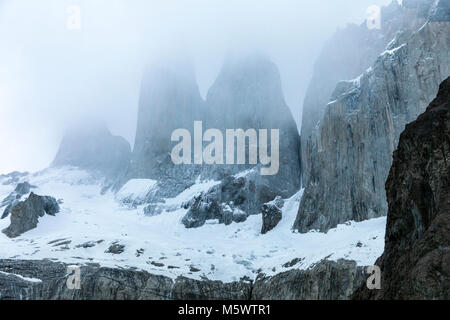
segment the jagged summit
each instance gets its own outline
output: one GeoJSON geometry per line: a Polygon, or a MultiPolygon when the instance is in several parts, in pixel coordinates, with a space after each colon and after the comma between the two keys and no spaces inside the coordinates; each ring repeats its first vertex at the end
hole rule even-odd
{"type": "Polygon", "coordinates": [[[119,136],[113,136],[110,132],[107,127],[101,124],[85,123],[83,126],[73,127],[67,130],[63,138],[58,151],[51,165],[53,167],[72,166],[87,170],[100,175],[110,181],[114,180],[119,176],[124,173],[129,163],[131,152],[130,144],[123,138],[119,136]]]}
{"type": "MultiPolygon", "coordinates": [[[[193,67],[184,60],[179,60],[173,65],[160,64],[154,65],[147,70],[144,76],[140,101],[136,139],[131,163],[122,185],[131,179],[151,179],[157,181],[157,185],[145,198],[146,203],[159,203],[164,199],[174,197],[199,181],[214,180],[221,184],[208,194],[208,201],[218,202],[217,207],[223,202],[231,202],[243,205],[238,209],[250,214],[259,213],[262,204],[272,200],[277,196],[290,197],[298,191],[300,183],[299,137],[296,125],[290,110],[284,100],[279,72],[275,64],[263,55],[230,56],[225,62],[216,80],[208,92],[206,102],[201,99],[193,67]],[[275,175],[265,177],[259,176],[259,169],[253,170],[252,174],[242,176],[238,182],[233,175],[249,170],[261,164],[250,163],[247,151],[245,164],[231,164],[224,158],[222,163],[207,164],[195,162],[176,164],[172,161],[172,149],[177,143],[170,140],[175,129],[186,129],[192,137],[191,159],[195,159],[195,149],[192,142],[195,138],[194,121],[201,121],[203,133],[209,129],[219,129],[225,141],[227,129],[255,129],[259,134],[259,129],[266,129],[269,133],[267,150],[271,153],[271,129],[279,129],[279,170],[275,175]]],[[[249,141],[245,140],[246,148],[249,151],[249,141]]],[[[205,148],[209,143],[204,141],[201,146],[205,148]]],[[[224,140],[222,147],[227,147],[224,140]]]]}
{"type": "Polygon", "coordinates": [[[207,97],[207,104],[211,111],[214,122],[218,127],[238,128],[259,127],[272,127],[279,126],[283,120],[288,123],[292,115],[284,100],[279,72],[275,64],[266,57],[258,54],[254,54],[241,58],[235,56],[227,58],[216,80],[208,92],[207,97]]]}

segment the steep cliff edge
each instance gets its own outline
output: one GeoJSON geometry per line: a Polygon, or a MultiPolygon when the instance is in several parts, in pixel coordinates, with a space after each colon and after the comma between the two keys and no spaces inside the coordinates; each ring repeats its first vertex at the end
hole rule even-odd
{"type": "Polygon", "coordinates": [[[338,82],[343,79],[354,79],[362,73],[376,61],[380,52],[382,52],[400,29],[405,26],[418,28],[424,23],[426,19],[418,19],[415,11],[407,10],[399,5],[397,1],[393,1],[389,6],[382,7],[380,12],[381,28],[369,29],[365,23],[360,25],[348,24],[344,29],[338,29],[331,39],[326,42],[314,66],[314,72],[304,99],[301,132],[302,180],[304,185],[307,185],[314,174],[311,170],[310,154],[314,151],[310,140],[317,126],[322,119],[328,102],[338,82]]]}
{"type": "Polygon", "coordinates": [[[333,299],[346,300],[350,298],[354,289],[366,280],[362,267],[357,267],[355,261],[340,260],[336,262],[332,261],[324,261],[307,270],[291,270],[272,277],[266,277],[262,274],[255,282],[243,279],[230,283],[208,280],[198,280],[182,277],[174,279],[164,276],[150,274],[144,271],[105,268],[94,265],[80,266],[80,284],[79,289],[70,289],[67,285],[68,276],[67,269],[68,265],[47,260],[36,261],[22,260],[0,260],[0,300],[158,300],[258,300],[273,299],[280,300],[333,299]]]}
{"type": "Polygon", "coordinates": [[[355,295],[354,299],[450,299],[450,77],[441,84],[437,97],[417,120],[407,125],[405,130],[401,135],[398,147],[394,154],[393,163],[386,184],[386,191],[389,207],[385,240],[385,251],[375,264],[381,267],[381,290],[370,291],[362,286],[355,295]]]}
{"type": "Polygon", "coordinates": [[[129,163],[131,155],[131,149],[129,143],[123,138],[119,136],[113,136],[105,126],[96,124],[84,124],[82,127],[72,128],[67,131],[63,138],[57,153],[51,165],[53,167],[72,166],[86,170],[101,178],[106,178],[107,184],[111,184],[117,177],[123,175],[129,163]]]}
{"type": "Polygon", "coordinates": [[[315,228],[325,232],[340,223],[350,220],[359,221],[384,215],[388,212],[384,187],[391,163],[391,155],[398,143],[398,139],[406,124],[414,120],[426,107],[436,94],[440,82],[450,74],[450,43],[449,39],[450,25],[449,21],[432,21],[444,7],[438,5],[425,10],[428,20],[421,18],[425,11],[408,7],[400,9],[415,13],[415,19],[407,21],[382,53],[378,57],[375,63],[356,79],[338,83],[326,107],[323,118],[303,147],[310,151],[302,161],[308,163],[309,176],[294,227],[302,233],[315,228]]]}
{"type": "Polygon", "coordinates": [[[223,65],[216,80],[209,90],[205,102],[200,96],[193,68],[184,62],[164,63],[165,66],[157,65],[147,70],[142,85],[136,140],[131,163],[125,178],[116,185],[122,186],[130,179],[152,179],[157,183],[147,194],[142,202],[148,204],[148,213],[160,212],[167,198],[173,198],[195,184],[213,180],[217,182],[210,190],[205,190],[201,196],[194,199],[186,199],[185,208],[191,210],[183,221],[188,228],[202,226],[206,219],[218,219],[223,223],[242,222],[248,215],[260,213],[262,205],[278,196],[289,198],[300,189],[300,140],[293,116],[284,99],[278,67],[265,56],[256,54],[254,55],[229,57],[223,65]],[[171,141],[171,136],[175,129],[185,129],[190,133],[191,163],[174,164],[171,157],[172,148],[177,145],[178,141],[171,141]],[[260,128],[267,130],[267,155],[274,158],[278,171],[271,175],[260,175],[261,166],[268,167],[267,162],[262,165],[260,128]],[[238,130],[249,131],[249,136],[243,138],[245,145],[245,162],[237,164],[237,139],[235,135],[228,139],[227,130],[238,130]],[[194,141],[199,138],[203,153],[214,142],[218,150],[214,149],[214,155],[221,154],[211,163],[199,159],[196,163],[194,141]],[[271,129],[277,129],[279,133],[279,152],[272,154],[272,134],[271,129]],[[255,134],[256,159],[250,160],[249,153],[251,132],[255,134]],[[209,140],[203,136],[209,129],[217,129],[219,136],[213,135],[209,140]],[[233,159],[229,161],[228,146],[230,141],[235,153],[230,152],[233,159]],[[193,121],[201,121],[202,128],[196,132],[193,121]]]}
{"type": "Polygon", "coordinates": [[[183,128],[192,132],[194,121],[202,119],[208,111],[200,94],[196,79],[194,69],[189,61],[175,61],[168,59],[171,61],[158,62],[153,64],[146,70],[142,81],[139,105],[137,128],[131,163],[125,180],[118,183],[123,185],[126,180],[136,178],[153,179],[159,182],[157,198],[166,197],[173,197],[194,183],[201,172],[201,165],[175,165],[172,161],[170,156],[172,148],[176,144],[171,142],[171,134],[176,129],[183,128]]]}

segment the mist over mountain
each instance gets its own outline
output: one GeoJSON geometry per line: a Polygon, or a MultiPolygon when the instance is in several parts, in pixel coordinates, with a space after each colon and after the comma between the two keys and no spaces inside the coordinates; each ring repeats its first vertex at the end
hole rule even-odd
{"type": "Polygon", "coordinates": [[[448,0],[396,0],[383,7],[372,6],[361,14],[366,1],[279,1],[261,0],[258,7],[232,0],[213,6],[205,0],[195,0],[189,5],[180,2],[112,1],[106,3],[85,1],[68,7],[66,1],[33,5],[37,17],[21,25],[13,22],[23,3],[0,2],[0,42],[7,50],[0,50],[0,67],[8,66],[0,75],[0,135],[5,156],[0,159],[0,172],[14,165],[14,171],[0,175],[0,299],[164,299],[242,299],[324,300],[373,299],[448,299],[449,207],[449,144],[450,8],[448,0]],[[31,25],[44,17],[52,18],[33,32],[38,42],[26,35],[31,25]],[[2,30],[10,22],[14,38],[2,30]],[[72,16],[69,20],[59,11],[65,7],[72,16]],[[342,21],[356,22],[337,30],[342,21]],[[39,170],[19,172],[28,165],[39,170]],[[64,32],[54,26],[66,22],[64,32]],[[51,150],[51,160],[42,164],[51,150]]]}

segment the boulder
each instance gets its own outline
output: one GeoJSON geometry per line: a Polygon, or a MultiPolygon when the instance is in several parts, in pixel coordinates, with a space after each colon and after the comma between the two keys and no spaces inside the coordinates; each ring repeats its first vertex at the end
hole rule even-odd
{"type": "Polygon", "coordinates": [[[282,208],[284,204],[284,201],[281,197],[277,196],[274,200],[270,202],[263,205],[262,210],[262,219],[263,223],[261,231],[261,234],[264,234],[276,227],[276,226],[282,218],[282,208]]]}
{"type": "Polygon", "coordinates": [[[5,207],[5,209],[0,219],[3,219],[7,217],[10,213],[13,206],[17,204],[20,200],[22,196],[27,194],[30,192],[31,188],[35,188],[37,187],[31,185],[27,182],[22,182],[17,185],[14,191],[7,196],[0,204],[0,208],[5,207]]]}
{"type": "Polygon", "coordinates": [[[11,222],[10,226],[1,231],[11,238],[17,237],[25,232],[37,227],[39,218],[44,216],[45,214],[54,215],[59,212],[59,206],[55,198],[48,196],[40,196],[31,192],[30,196],[24,201],[19,202],[11,208],[11,222]]]}

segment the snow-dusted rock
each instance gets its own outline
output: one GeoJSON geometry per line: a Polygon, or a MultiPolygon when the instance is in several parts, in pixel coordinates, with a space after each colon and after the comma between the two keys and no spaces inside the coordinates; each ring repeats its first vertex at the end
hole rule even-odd
{"type": "Polygon", "coordinates": [[[274,228],[278,224],[282,218],[282,208],[284,204],[284,200],[279,196],[272,201],[263,205],[262,210],[262,217],[263,223],[261,233],[264,234],[268,232],[274,228]]]}
{"type": "MultiPolygon", "coordinates": [[[[398,15],[402,20],[401,27],[394,40],[390,42],[384,53],[379,56],[373,66],[356,79],[339,83],[326,106],[323,118],[306,143],[302,143],[302,148],[307,148],[302,161],[307,167],[308,176],[305,180],[305,190],[294,227],[303,233],[315,228],[323,231],[349,220],[359,221],[387,214],[387,204],[384,186],[399,137],[406,124],[414,120],[426,107],[436,94],[440,82],[450,75],[450,49],[448,38],[450,27],[449,22],[434,22],[418,17],[417,9],[402,6],[398,15]]],[[[393,28],[398,24],[397,19],[393,25],[387,19],[385,28],[393,28]]]]}
{"type": "Polygon", "coordinates": [[[17,204],[20,200],[22,196],[28,194],[31,190],[31,188],[35,188],[36,187],[31,185],[27,182],[22,182],[17,185],[14,191],[7,196],[0,204],[0,208],[6,207],[5,208],[1,217],[1,219],[8,217],[9,213],[10,213],[13,206],[17,204]]]}
{"type": "Polygon", "coordinates": [[[11,222],[10,226],[1,231],[11,238],[16,237],[29,230],[36,228],[39,218],[44,216],[45,214],[54,215],[59,212],[59,206],[55,198],[48,196],[40,196],[31,192],[30,196],[24,201],[19,202],[11,208],[11,222]]]}

